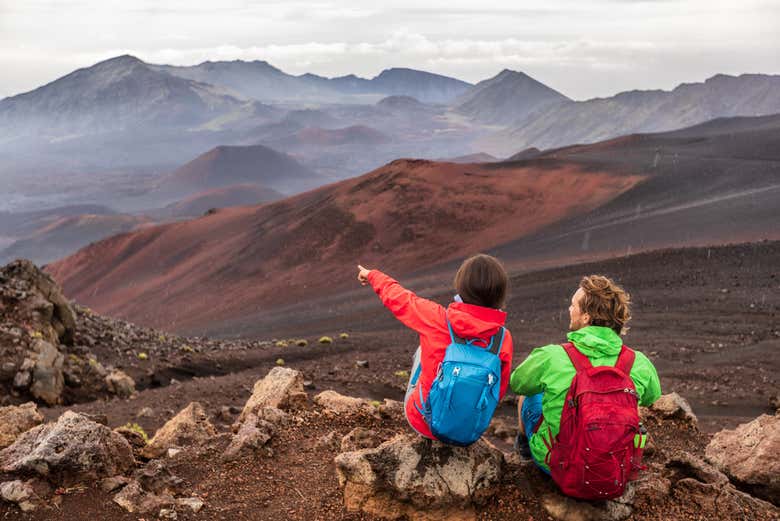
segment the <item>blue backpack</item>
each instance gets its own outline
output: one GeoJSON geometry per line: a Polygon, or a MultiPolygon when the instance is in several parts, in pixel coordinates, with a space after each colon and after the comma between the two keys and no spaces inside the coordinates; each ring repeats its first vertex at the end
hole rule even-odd
{"type": "Polygon", "coordinates": [[[498,355],[503,341],[505,329],[503,327],[492,337],[485,348],[474,344],[477,339],[466,340],[455,335],[447,318],[451,340],[430,390],[427,402],[423,400],[422,389],[420,389],[420,402],[423,406],[422,411],[418,408],[435,437],[444,443],[460,446],[467,446],[477,441],[488,427],[499,401],[501,362],[498,355]]]}

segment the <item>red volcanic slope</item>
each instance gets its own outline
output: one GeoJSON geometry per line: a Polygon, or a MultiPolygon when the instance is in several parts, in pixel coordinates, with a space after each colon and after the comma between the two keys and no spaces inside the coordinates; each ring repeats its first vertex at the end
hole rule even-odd
{"type": "Polygon", "coordinates": [[[310,145],[329,146],[353,144],[369,144],[374,145],[387,143],[391,140],[388,136],[372,128],[361,125],[357,125],[339,129],[325,129],[317,127],[311,127],[305,128],[296,133],[293,139],[295,144],[304,145],[310,145]]]}
{"type": "Polygon", "coordinates": [[[249,184],[241,184],[201,192],[175,203],[168,205],[165,209],[171,217],[190,217],[199,216],[210,209],[237,206],[256,205],[284,198],[284,195],[270,188],[249,184]]]}
{"type": "Polygon", "coordinates": [[[558,163],[545,166],[461,164],[399,159],[368,174],[260,207],[229,208],[195,220],[152,227],[104,240],[48,267],[48,271],[63,285],[68,296],[105,314],[124,317],[138,323],[180,331],[201,329],[206,323],[215,323],[306,298],[329,294],[352,283],[355,263],[380,267],[396,275],[486,249],[529,233],[566,216],[593,209],[636,185],[642,176],[594,170],[584,171],[575,165],[558,163]]]}
{"type": "Polygon", "coordinates": [[[325,181],[322,177],[299,163],[290,156],[261,145],[251,146],[219,146],[203,154],[179,168],[165,178],[161,184],[161,189],[195,192],[238,184],[259,184],[278,191],[291,193],[320,185],[325,181]]]}

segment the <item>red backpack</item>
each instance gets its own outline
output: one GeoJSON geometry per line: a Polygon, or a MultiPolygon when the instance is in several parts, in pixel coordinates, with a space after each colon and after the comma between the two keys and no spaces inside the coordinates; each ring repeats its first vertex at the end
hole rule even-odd
{"type": "Polygon", "coordinates": [[[636,478],[641,466],[642,451],[646,437],[639,421],[638,408],[638,395],[630,375],[635,358],[634,351],[623,345],[614,367],[608,366],[594,367],[588,358],[571,343],[563,345],[576,371],[564,403],[558,435],[547,445],[548,449],[546,460],[553,479],[565,495],[582,499],[600,500],[618,497],[623,494],[627,482],[636,478]]]}

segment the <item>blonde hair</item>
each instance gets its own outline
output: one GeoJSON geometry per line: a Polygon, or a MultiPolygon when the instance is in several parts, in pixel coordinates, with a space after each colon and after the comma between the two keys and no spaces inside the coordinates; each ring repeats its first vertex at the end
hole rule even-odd
{"type": "Polygon", "coordinates": [[[609,278],[601,275],[592,275],[581,278],[580,285],[584,292],[584,296],[580,302],[581,311],[588,314],[591,318],[591,325],[609,327],[619,334],[625,334],[628,330],[627,323],[631,320],[630,307],[630,295],[609,278]]]}

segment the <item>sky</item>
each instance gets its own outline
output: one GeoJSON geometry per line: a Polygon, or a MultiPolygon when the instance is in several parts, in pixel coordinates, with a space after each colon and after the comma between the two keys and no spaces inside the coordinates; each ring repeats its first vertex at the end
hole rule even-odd
{"type": "Polygon", "coordinates": [[[264,60],[292,75],[308,72],[330,77],[352,73],[369,78],[390,67],[409,67],[451,76],[474,83],[491,77],[506,68],[521,71],[576,100],[604,97],[632,89],[670,89],[683,82],[699,82],[718,73],[780,73],[780,0],[609,0],[481,1],[440,0],[385,2],[342,0],[325,1],[151,0],[0,0],[0,98],[28,91],[75,70],[121,54],[132,54],[147,62],[190,65],[209,60],[264,60]]]}

